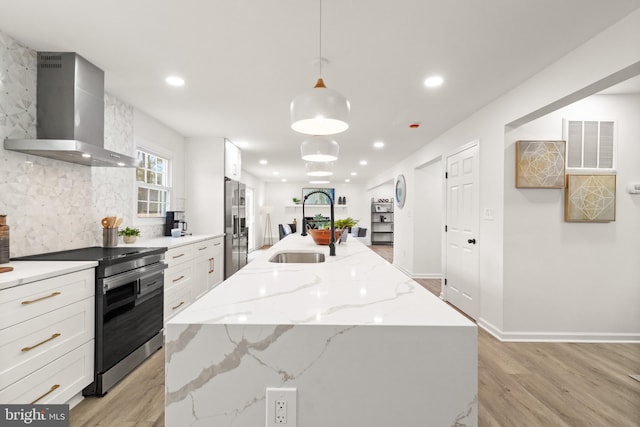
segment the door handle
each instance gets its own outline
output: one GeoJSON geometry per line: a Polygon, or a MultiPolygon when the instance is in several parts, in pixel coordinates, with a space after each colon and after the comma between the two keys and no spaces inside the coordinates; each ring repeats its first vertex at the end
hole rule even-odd
{"type": "Polygon", "coordinates": [[[474,237],[473,239],[469,239],[466,241],[470,244],[476,244],[476,240],[474,237]]]}

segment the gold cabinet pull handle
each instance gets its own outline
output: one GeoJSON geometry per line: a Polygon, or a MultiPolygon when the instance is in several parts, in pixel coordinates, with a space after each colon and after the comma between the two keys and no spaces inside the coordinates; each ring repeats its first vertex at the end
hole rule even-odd
{"type": "Polygon", "coordinates": [[[61,336],[61,334],[59,333],[55,333],[49,338],[44,340],[39,343],[29,347],[25,347],[21,349],[22,352],[26,352],[36,348],[39,346],[44,344],[48,342],[61,336]]]}
{"type": "Polygon", "coordinates": [[[200,251],[205,250],[209,247],[207,246],[203,246],[205,247],[200,247],[198,250],[200,251]]]}
{"type": "Polygon", "coordinates": [[[185,255],[186,254],[183,253],[173,256],[173,260],[174,259],[181,257],[185,255]]]}
{"type": "Polygon", "coordinates": [[[54,292],[49,295],[45,296],[32,300],[22,301],[21,305],[25,305],[33,303],[50,298],[54,297],[58,295],[61,295],[61,292],[55,291],[57,292],[54,292]]]}
{"type": "Polygon", "coordinates": [[[172,306],[172,310],[174,310],[178,308],[184,304],[184,301],[181,301],[179,304],[173,307],[172,306]]]}
{"type": "Polygon", "coordinates": [[[209,273],[213,273],[214,271],[214,259],[213,257],[209,259],[210,263],[210,268],[209,273]]]}
{"type": "Polygon", "coordinates": [[[184,278],[186,276],[182,275],[181,276],[175,279],[173,279],[173,282],[176,282],[184,278]]]}
{"type": "Polygon", "coordinates": [[[50,390],[45,393],[32,402],[31,401],[31,405],[33,405],[37,402],[45,397],[61,386],[58,384],[54,384],[50,389],[50,390]]]}
{"type": "Polygon", "coordinates": [[[219,242],[217,243],[215,243],[214,246],[218,246],[222,244],[219,242]]]}

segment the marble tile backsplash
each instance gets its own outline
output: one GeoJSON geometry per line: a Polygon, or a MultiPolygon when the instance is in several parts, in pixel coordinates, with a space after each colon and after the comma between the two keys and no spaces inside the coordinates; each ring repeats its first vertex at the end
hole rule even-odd
{"type": "MultiPolygon", "coordinates": [[[[134,188],[135,170],[128,168],[93,168],[5,150],[3,146],[0,152],[0,214],[7,214],[7,223],[11,228],[10,256],[14,257],[102,244],[102,230],[98,220],[107,215],[118,215],[124,217],[123,226],[132,224],[134,214],[134,188]]],[[[0,31],[0,140],[7,138],[36,138],[36,53],[0,31]]],[[[105,148],[130,155],[135,153],[133,122],[133,108],[112,96],[105,94],[105,148]]],[[[142,230],[146,238],[162,234],[161,226],[149,226],[142,230]]]]}

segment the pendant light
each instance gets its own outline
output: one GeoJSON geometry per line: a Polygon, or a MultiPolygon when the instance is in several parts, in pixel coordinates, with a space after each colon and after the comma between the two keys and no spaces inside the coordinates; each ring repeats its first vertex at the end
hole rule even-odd
{"type": "Polygon", "coordinates": [[[306,161],[313,162],[325,162],[337,160],[339,151],[339,144],[334,140],[326,136],[311,136],[303,141],[300,148],[301,150],[301,158],[306,161]]]}
{"type": "Polygon", "coordinates": [[[324,177],[333,175],[333,162],[307,162],[306,165],[307,172],[305,173],[309,176],[318,177],[324,177]]]}
{"type": "Polygon", "coordinates": [[[322,77],[322,0],[319,0],[320,31],[319,44],[319,77],[315,86],[295,97],[290,106],[291,128],[298,132],[311,135],[329,135],[339,133],[347,130],[349,126],[347,120],[350,108],[349,101],[342,95],[336,91],[326,87],[322,77]]]}

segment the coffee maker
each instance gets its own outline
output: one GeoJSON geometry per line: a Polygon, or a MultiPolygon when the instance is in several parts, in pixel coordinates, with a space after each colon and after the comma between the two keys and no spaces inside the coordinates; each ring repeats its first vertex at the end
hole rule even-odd
{"type": "Polygon", "coordinates": [[[185,215],[185,211],[167,211],[166,215],[164,235],[167,236],[171,236],[171,230],[176,228],[181,230],[181,234],[182,236],[186,235],[187,231],[187,224],[185,215]]]}

